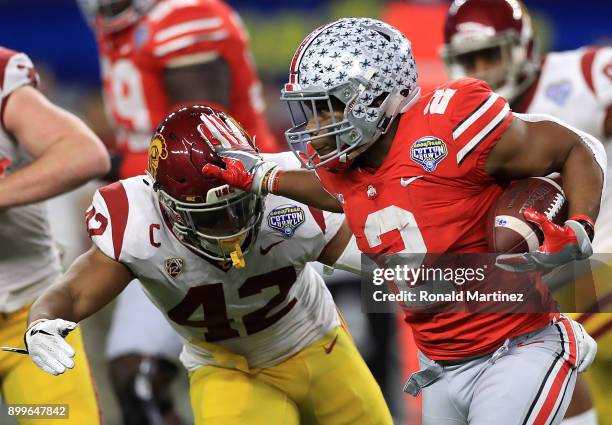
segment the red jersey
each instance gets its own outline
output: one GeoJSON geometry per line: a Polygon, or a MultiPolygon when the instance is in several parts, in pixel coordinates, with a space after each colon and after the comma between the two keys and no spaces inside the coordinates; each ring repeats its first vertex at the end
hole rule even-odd
{"type": "Polygon", "coordinates": [[[98,43],[101,61],[104,96],[107,109],[115,128],[118,146],[125,155],[120,177],[124,178],[142,173],[146,166],[147,151],[152,133],[166,115],[179,106],[171,104],[164,86],[164,70],[169,66],[182,66],[221,57],[231,69],[231,89],[229,113],[239,121],[252,136],[256,136],[257,145],[263,152],[273,152],[279,150],[263,116],[264,105],[261,93],[261,84],[257,76],[249,50],[247,36],[238,17],[230,7],[218,0],[163,0],[158,3],[139,23],[119,32],[106,34],[98,30],[98,43]]]}
{"type": "MultiPolygon", "coordinates": [[[[402,115],[391,147],[382,165],[374,171],[353,166],[347,173],[335,174],[319,168],[317,172],[326,190],[335,195],[343,205],[348,223],[362,252],[375,254],[410,253],[486,253],[485,215],[504,188],[485,173],[484,166],[487,155],[511,122],[512,114],[505,99],[494,93],[482,80],[462,79],[444,85],[424,96],[407,112],[402,115]]],[[[406,320],[413,328],[416,344],[427,356],[435,360],[454,359],[476,356],[495,350],[506,338],[540,328],[550,321],[552,314],[476,314],[441,313],[432,315],[406,313],[406,320]]]]}

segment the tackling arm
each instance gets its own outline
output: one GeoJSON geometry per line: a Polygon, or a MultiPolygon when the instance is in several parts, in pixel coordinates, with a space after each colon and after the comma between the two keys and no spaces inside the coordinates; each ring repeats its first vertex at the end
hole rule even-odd
{"type": "Polygon", "coordinates": [[[359,274],[361,271],[361,254],[357,247],[355,239],[345,220],[334,237],[322,251],[318,259],[322,263],[335,268],[359,274]]]}
{"type": "Polygon", "coordinates": [[[80,119],[50,102],[37,90],[30,86],[23,86],[13,92],[9,98],[3,114],[4,126],[33,159],[32,163],[0,180],[0,209],[13,207],[41,201],[75,188],[93,178],[102,176],[107,173],[110,167],[109,157],[103,144],[98,138],[80,119]]]}
{"type": "Polygon", "coordinates": [[[302,170],[291,170],[276,173],[274,177],[276,181],[269,185],[270,193],[277,195],[286,197],[319,209],[339,213],[343,212],[342,207],[336,198],[324,189],[314,171],[302,170]]]}
{"type": "Polygon", "coordinates": [[[44,292],[32,305],[29,313],[28,326],[24,336],[28,353],[34,363],[44,371],[53,375],[61,374],[74,367],[74,349],[63,339],[77,326],[77,322],[91,315],[119,294],[133,277],[127,268],[106,256],[93,245],[90,250],[78,258],[63,277],[44,292]]]}
{"type": "Polygon", "coordinates": [[[78,322],[93,314],[117,296],[129,283],[133,278],[131,272],[122,264],[108,257],[94,245],[88,251],[77,258],[66,273],[54,284],[47,289],[34,303],[30,309],[28,323],[31,324],[35,321],[42,319],[53,319],[60,318],[74,322],[78,322]]]}

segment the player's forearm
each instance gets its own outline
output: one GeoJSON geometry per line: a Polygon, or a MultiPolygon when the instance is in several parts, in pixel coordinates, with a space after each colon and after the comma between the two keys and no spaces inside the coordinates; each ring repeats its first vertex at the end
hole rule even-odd
{"type": "Polygon", "coordinates": [[[65,274],[42,294],[31,307],[29,318],[30,322],[39,319],[51,319],[60,318],[74,322],[78,322],[92,315],[121,293],[133,278],[129,269],[120,263],[102,253],[97,247],[93,245],[91,249],[76,259],[65,274]]]}
{"type": "Polygon", "coordinates": [[[568,202],[568,216],[571,217],[575,215],[582,214],[586,215],[594,220],[597,218],[600,206],[604,177],[604,172],[594,157],[593,151],[581,140],[577,140],[573,145],[569,152],[561,170],[563,181],[563,186],[568,202]]]}
{"type": "Polygon", "coordinates": [[[334,212],[343,212],[341,205],[335,198],[322,187],[321,183],[313,171],[301,170],[292,170],[288,171],[283,171],[278,178],[278,184],[273,193],[277,195],[286,197],[319,209],[334,212]]]}
{"type": "Polygon", "coordinates": [[[45,319],[53,319],[60,318],[71,321],[77,322],[83,318],[76,318],[73,307],[75,302],[70,292],[66,290],[61,286],[57,285],[52,285],[34,302],[30,309],[28,317],[28,325],[36,320],[45,319]]]}
{"type": "Polygon", "coordinates": [[[48,149],[31,164],[0,179],[0,209],[14,207],[42,201],[75,188],[94,178],[102,176],[107,173],[110,166],[109,157],[102,144],[93,143],[86,137],[79,139],[75,138],[60,141],[48,149]]]}

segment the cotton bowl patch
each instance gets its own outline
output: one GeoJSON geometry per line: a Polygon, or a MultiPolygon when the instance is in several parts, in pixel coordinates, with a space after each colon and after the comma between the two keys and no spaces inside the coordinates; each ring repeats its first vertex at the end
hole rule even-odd
{"type": "Polygon", "coordinates": [[[438,138],[431,136],[425,136],[414,142],[411,147],[411,159],[423,167],[426,171],[433,172],[437,166],[448,154],[447,147],[444,141],[438,138]]]}
{"type": "Polygon", "coordinates": [[[295,231],[305,220],[305,212],[301,207],[294,205],[284,205],[276,208],[269,213],[267,219],[269,227],[282,233],[286,237],[290,237],[294,235],[295,231]]]}

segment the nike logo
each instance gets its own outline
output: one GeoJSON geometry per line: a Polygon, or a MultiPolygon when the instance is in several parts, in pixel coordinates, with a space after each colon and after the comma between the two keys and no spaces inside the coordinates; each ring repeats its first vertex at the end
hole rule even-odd
{"type": "Polygon", "coordinates": [[[324,346],[323,347],[324,350],[326,354],[330,354],[332,351],[337,341],[338,336],[336,333],[336,335],[328,347],[324,346]]]}
{"type": "Polygon", "coordinates": [[[279,240],[281,241],[278,241],[269,245],[269,246],[265,248],[262,246],[260,246],[260,253],[263,257],[264,256],[275,246],[285,241],[283,240],[279,240]]]}
{"type": "Polygon", "coordinates": [[[39,333],[50,336],[52,335],[50,333],[43,330],[37,329],[35,329],[30,332],[30,336],[32,336],[38,333],[39,333]]]}
{"type": "Polygon", "coordinates": [[[400,183],[402,187],[406,187],[413,182],[418,179],[424,176],[420,175],[418,176],[416,176],[405,179],[404,177],[400,178],[400,183]]]}

